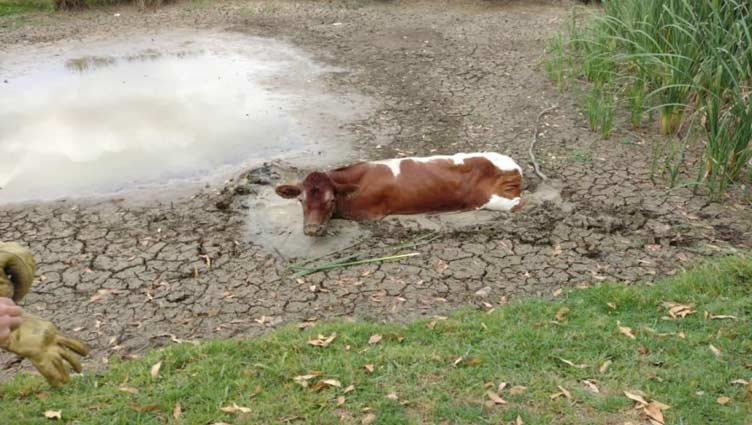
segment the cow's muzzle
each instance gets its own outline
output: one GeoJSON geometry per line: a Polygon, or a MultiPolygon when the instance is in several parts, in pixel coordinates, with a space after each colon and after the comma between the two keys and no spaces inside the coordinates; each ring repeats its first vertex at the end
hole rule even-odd
{"type": "Polygon", "coordinates": [[[319,224],[305,224],[304,227],[304,234],[308,236],[323,236],[326,232],[326,226],[319,224]]]}

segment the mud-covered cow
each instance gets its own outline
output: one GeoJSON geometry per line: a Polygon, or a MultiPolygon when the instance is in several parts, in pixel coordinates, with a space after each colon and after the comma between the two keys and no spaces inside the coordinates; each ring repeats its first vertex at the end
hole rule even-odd
{"type": "Polygon", "coordinates": [[[275,193],[284,198],[296,198],[302,203],[304,218],[304,233],[311,236],[323,236],[330,218],[341,218],[355,220],[377,220],[392,214],[411,214],[471,210],[480,208],[503,211],[515,211],[523,205],[521,197],[522,169],[511,157],[491,152],[479,153],[460,153],[449,156],[412,157],[360,163],[325,172],[311,172],[301,183],[278,185],[275,193]]]}

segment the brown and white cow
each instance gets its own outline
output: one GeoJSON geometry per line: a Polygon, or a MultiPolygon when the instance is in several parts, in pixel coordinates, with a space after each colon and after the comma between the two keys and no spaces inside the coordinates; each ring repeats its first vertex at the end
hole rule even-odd
{"type": "Polygon", "coordinates": [[[300,183],[292,185],[281,185],[276,188],[276,193],[283,198],[298,198],[303,207],[304,219],[304,233],[310,236],[320,236],[325,233],[328,222],[332,217],[356,220],[377,220],[389,215],[427,213],[470,210],[479,208],[502,211],[515,211],[522,206],[521,193],[522,169],[514,160],[507,156],[491,152],[478,153],[460,153],[450,156],[413,157],[359,163],[325,172],[313,171],[300,183]]]}

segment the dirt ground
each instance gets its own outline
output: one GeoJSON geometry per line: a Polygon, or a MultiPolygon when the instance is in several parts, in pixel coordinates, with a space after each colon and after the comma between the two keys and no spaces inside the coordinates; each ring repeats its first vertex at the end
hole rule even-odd
{"type": "MultiPolygon", "coordinates": [[[[373,160],[403,155],[488,150],[503,152],[524,162],[530,190],[539,184],[525,158],[537,114],[554,103],[560,107],[545,118],[537,150],[546,174],[564,183],[562,194],[572,210],[546,202],[515,215],[499,214],[476,223],[465,219],[463,226],[443,227],[438,239],[417,249],[423,254],[397,263],[354,267],[292,280],[280,255],[257,244],[246,227],[247,208],[253,208],[253,195],[222,196],[218,187],[201,188],[172,200],[99,199],[0,206],[0,239],[30,245],[39,261],[39,280],[23,304],[26,309],[53,320],[63,331],[88,343],[93,349],[88,368],[101,367],[110,355],[128,358],[150,348],[184,340],[256,335],[282,323],[342,317],[399,320],[446,313],[466,304],[486,309],[520,296],[554,296],[557,289],[617,280],[629,283],[666,276],[705,257],[720,255],[752,246],[752,208],[734,200],[715,203],[684,188],[668,191],[664,182],[650,180],[651,142],[637,137],[618,134],[607,142],[590,133],[572,98],[559,93],[547,80],[541,66],[545,40],[569,18],[568,2],[488,1],[266,1],[185,2],[149,13],[123,8],[0,20],[0,52],[69,39],[97,39],[176,28],[223,29],[285,40],[346,71],[329,74],[332,91],[342,86],[379,100],[380,106],[369,117],[350,126],[359,156],[373,160]]],[[[374,249],[407,240],[425,233],[395,220],[360,225],[372,235],[358,249],[374,249]]],[[[0,353],[1,379],[6,379],[20,366],[10,355],[0,353]]],[[[247,178],[236,185],[248,186],[247,178]]]]}

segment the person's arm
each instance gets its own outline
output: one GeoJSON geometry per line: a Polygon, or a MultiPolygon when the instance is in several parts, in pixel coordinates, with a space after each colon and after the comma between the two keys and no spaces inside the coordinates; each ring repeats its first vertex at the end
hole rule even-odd
{"type": "Polygon", "coordinates": [[[0,344],[5,343],[11,332],[17,328],[22,323],[22,311],[20,307],[16,306],[14,302],[9,298],[0,297],[0,344]]]}

